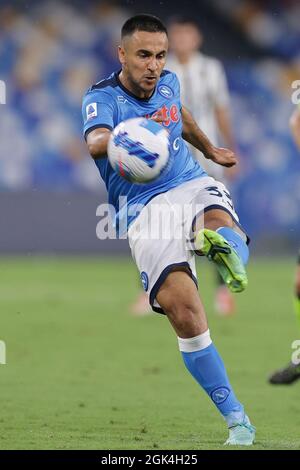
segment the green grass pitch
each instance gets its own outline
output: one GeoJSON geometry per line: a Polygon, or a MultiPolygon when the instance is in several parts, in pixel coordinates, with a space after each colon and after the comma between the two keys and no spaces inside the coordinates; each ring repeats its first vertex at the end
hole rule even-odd
{"type": "MultiPolygon", "coordinates": [[[[137,319],[129,315],[128,306],[137,292],[137,274],[133,263],[130,259],[42,258],[1,258],[0,301],[1,320],[0,339],[6,342],[7,364],[0,366],[1,400],[0,426],[0,449],[221,449],[227,436],[226,425],[208,398],[184,368],[174,334],[165,317],[157,314],[137,319]]],[[[249,267],[249,289],[236,297],[239,311],[234,317],[227,319],[217,317],[213,310],[213,270],[205,260],[198,267],[199,287],[206,306],[212,337],[224,360],[233,385],[257,429],[257,442],[254,449],[300,449],[300,382],[288,387],[276,387],[268,385],[266,378],[273,369],[283,365],[290,359],[292,341],[300,337],[292,307],[292,284],[295,260],[253,260],[249,267]]]]}

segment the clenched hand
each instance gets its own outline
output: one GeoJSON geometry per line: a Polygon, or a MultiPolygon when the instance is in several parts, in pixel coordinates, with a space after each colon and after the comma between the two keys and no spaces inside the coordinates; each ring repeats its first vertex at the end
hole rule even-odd
{"type": "Polygon", "coordinates": [[[204,156],[209,159],[220,165],[227,167],[231,167],[237,164],[237,158],[233,151],[230,150],[225,148],[221,148],[213,147],[213,149],[208,153],[204,156]]]}

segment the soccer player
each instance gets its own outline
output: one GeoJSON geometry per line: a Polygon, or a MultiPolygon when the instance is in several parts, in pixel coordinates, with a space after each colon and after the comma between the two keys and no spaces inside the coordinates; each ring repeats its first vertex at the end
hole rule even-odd
{"type": "MultiPolygon", "coordinates": [[[[124,224],[124,217],[128,222],[128,237],[133,257],[139,270],[145,291],[149,292],[150,303],[154,311],[165,314],[175,331],[182,356],[187,369],[212,400],[224,418],[229,429],[229,436],[226,443],[232,445],[252,445],[255,435],[255,429],[251,424],[242,404],[237,398],[229,381],[224,364],[211,338],[204,309],[198,294],[195,266],[195,254],[184,236],[180,239],[172,234],[167,240],[144,236],[158,223],[156,219],[149,220],[147,214],[153,207],[162,206],[166,217],[185,204],[201,206],[202,210],[193,221],[191,235],[194,250],[206,256],[216,264],[226,283],[232,291],[243,291],[247,284],[245,266],[249,254],[245,235],[239,224],[230,196],[223,184],[208,176],[193,158],[184,139],[203,152],[206,157],[219,164],[230,167],[236,163],[236,158],[232,151],[213,146],[199,128],[188,111],[181,105],[178,80],[175,74],[164,69],[168,47],[167,29],[159,19],[151,15],[137,15],[127,20],[122,28],[121,41],[118,51],[122,69],[89,88],[83,100],[84,133],[90,154],[94,160],[107,187],[109,203],[115,207],[117,228],[124,224]],[[132,184],[115,173],[107,160],[107,145],[113,128],[120,122],[129,118],[142,116],[158,120],[170,133],[170,163],[165,173],[155,181],[144,185],[132,184]],[[134,207],[144,206],[139,214],[135,213],[134,207]],[[204,228],[200,223],[204,217],[204,228]]],[[[178,225],[174,230],[185,225],[185,218],[175,218],[178,225]]],[[[188,233],[191,227],[186,227],[188,233]]]]}
{"type": "MultiPolygon", "coordinates": [[[[166,66],[168,70],[175,72],[179,80],[181,93],[181,102],[190,111],[198,125],[213,144],[217,145],[220,136],[227,147],[233,150],[235,145],[230,119],[230,101],[225,72],[221,62],[214,58],[206,56],[200,51],[203,41],[203,36],[197,23],[191,17],[174,17],[170,23],[168,29],[171,54],[169,54],[166,66]]],[[[225,316],[233,314],[235,309],[234,297],[227,288],[221,276],[217,275],[218,286],[215,295],[215,307],[218,312],[225,316]]],[[[225,171],[225,167],[217,164],[211,160],[205,158],[202,152],[191,146],[192,152],[203,168],[209,175],[228,186],[227,175],[225,171]]]]}
{"type": "MultiPolygon", "coordinates": [[[[269,381],[271,384],[280,385],[287,385],[291,384],[300,379],[300,364],[295,364],[291,361],[287,366],[275,372],[270,376],[269,381]]],[[[300,105],[294,110],[294,111],[290,119],[290,127],[295,143],[300,151],[300,105]]],[[[296,271],[295,280],[295,285],[294,289],[295,293],[295,309],[299,325],[300,327],[300,252],[299,250],[298,259],[298,263],[296,271]]]]}

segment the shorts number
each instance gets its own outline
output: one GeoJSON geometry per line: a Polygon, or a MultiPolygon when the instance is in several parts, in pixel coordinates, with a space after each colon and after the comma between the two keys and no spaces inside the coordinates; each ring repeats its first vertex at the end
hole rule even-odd
{"type": "Polygon", "coordinates": [[[218,189],[216,186],[213,186],[205,188],[212,196],[223,197],[223,195],[218,189]]]}
{"type": "Polygon", "coordinates": [[[212,196],[216,196],[222,198],[225,196],[226,200],[225,202],[229,205],[232,210],[234,211],[234,205],[233,207],[232,199],[228,191],[224,190],[223,191],[223,192],[220,191],[217,186],[211,186],[205,188],[212,196]]]}

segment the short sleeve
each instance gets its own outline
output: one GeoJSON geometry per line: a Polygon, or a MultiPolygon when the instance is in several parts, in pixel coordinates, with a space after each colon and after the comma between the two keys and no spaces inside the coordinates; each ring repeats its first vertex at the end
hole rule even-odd
{"type": "Polygon", "coordinates": [[[83,99],[82,109],[83,123],[83,133],[86,140],[88,133],[97,128],[106,128],[110,130],[114,129],[114,102],[113,97],[106,92],[99,90],[93,92],[88,92],[83,99]]]}

